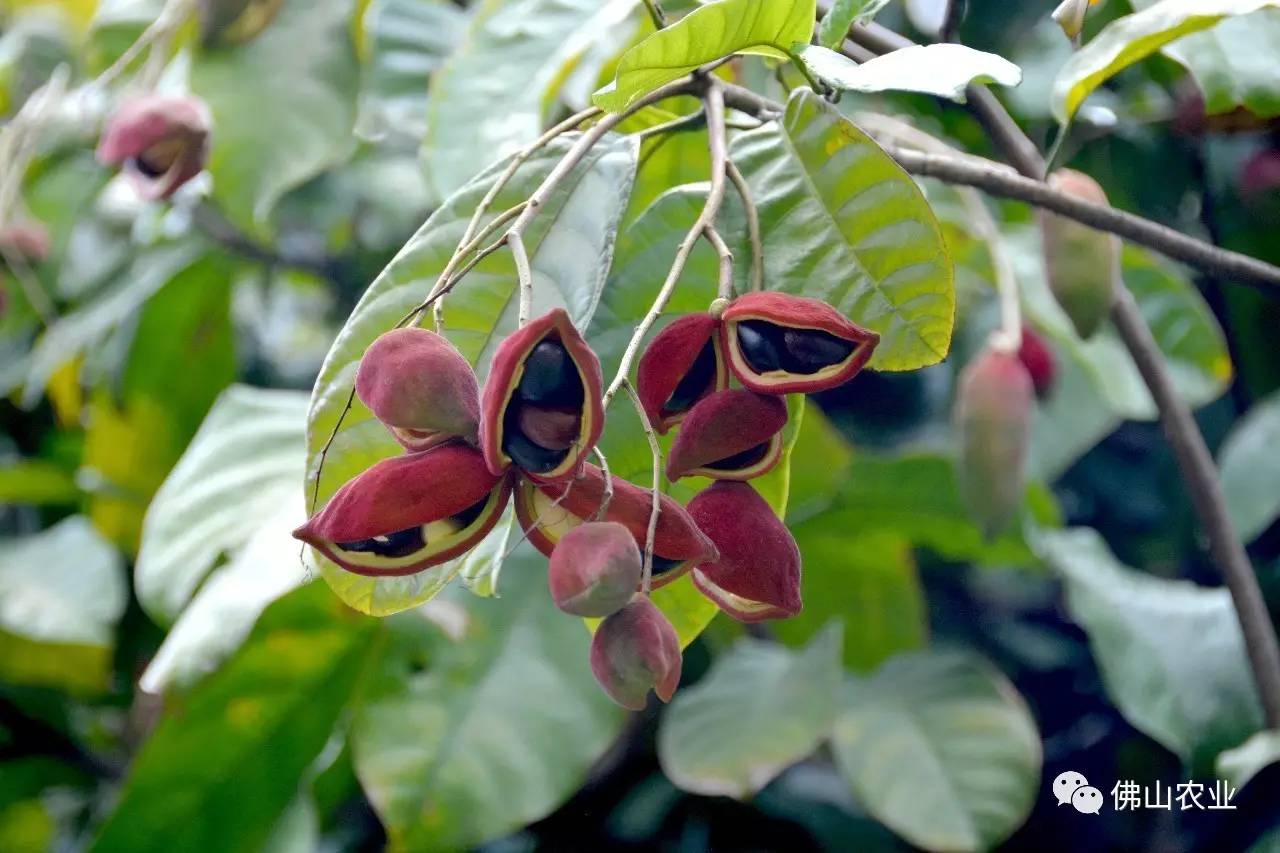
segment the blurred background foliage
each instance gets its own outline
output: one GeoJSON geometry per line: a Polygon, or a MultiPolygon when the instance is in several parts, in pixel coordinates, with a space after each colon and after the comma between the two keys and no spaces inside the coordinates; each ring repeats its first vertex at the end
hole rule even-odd
{"type": "MultiPolygon", "coordinates": [[[[800,434],[777,494],[804,555],[804,613],[753,639],[698,596],[664,602],[689,624],[684,685],[671,706],[626,717],[598,692],[585,665],[586,631],[551,607],[539,561],[519,549],[495,578],[493,553],[480,554],[437,599],[384,620],[354,613],[311,576],[288,532],[302,517],[307,397],[332,339],[363,292],[430,214],[473,176],[591,98],[622,52],[653,27],[634,0],[247,0],[217,43],[183,29],[159,85],[200,95],[212,108],[215,131],[208,173],[171,203],[142,203],[91,154],[111,93],[82,87],[49,120],[21,192],[27,213],[49,229],[48,258],[0,274],[0,850],[97,850],[630,849],[1237,849],[1260,842],[1280,800],[1280,747],[1265,732],[1232,607],[1207,556],[1149,397],[1113,330],[1083,343],[1047,293],[1032,213],[1019,204],[988,202],[1000,234],[979,233],[961,192],[924,182],[957,263],[957,329],[949,359],[912,373],[869,372],[792,410],[800,434]],[[956,494],[949,412],[956,374],[994,325],[992,239],[1014,262],[1028,320],[1052,344],[1059,376],[1036,412],[1030,485],[1018,531],[986,542],[956,494]],[[1070,769],[1096,784],[1233,780],[1237,812],[1105,811],[1093,819],[1057,807],[1048,782],[1070,769]]],[[[1087,103],[1060,161],[1097,177],[1116,206],[1280,264],[1280,10],[1229,21],[1126,70],[1087,103]]],[[[1231,509],[1275,615],[1280,614],[1280,302],[1127,246],[1123,272],[1221,463],[1231,509]]],[[[703,136],[678,132],[645,139],[626,209],[592,340],[608,364],[665,270],[708,170],[703,136]]],[[[0,14],[0,115],[11,117],[60,66],[78,87],[112,64],[160,12],[159,0],[8,0],[0,14]]],[[[1047,149],[1054,133],[1049,86],[1072,49],[1048,17],[1054,3],[970,0],[960,38],[1021,65],[1024,83],[999,93],[1030,135],[1047,149]]],[[[925,95],[845,96],[841,111],[890,113],[974,153],[993,154],[970,115],[925,95]]],[[[615,409],[609,455],[623,473],[642,477],[649,459],[628,411],[615,409]]],[[[775,98],[802,79],[757,58],[737,60],[728,73],[775,98]]],[[[673,310],[696,308],[715,285],[715,256],[698,249],[673,310]]],[[[891,3],[876,20],[925,40],[929,3],[891,3]]],[[[1113,0],[1088,20],[1086,36],[1150,0],[1113,0]]]]}

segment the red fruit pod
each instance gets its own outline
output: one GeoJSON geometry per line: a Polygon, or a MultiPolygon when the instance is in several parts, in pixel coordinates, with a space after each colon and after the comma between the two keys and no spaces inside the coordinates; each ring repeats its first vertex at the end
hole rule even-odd
{"type": "Polygon", "coordinates": [[[731,372],[749,389],[764,393],[811,393],[837,387],[855,376],[869,360],[879,340],[879,335],[852,322],[829,305],[816,299],[768,291],[745,294],[734,300],[722,314],[721,341],[731,372]]]}
{"type": "Polygon", "coordinates": [[[473,444],[478,439],[479,389],[473,370],[458,350],[443,336],[422,328],[404,328],[390,331],[378,337],[366,350],[358,367],[355,384],[357,395],[403,446],[410,451],[422,450],[460,436],[473,444]]]}
{"type": "Polygon", "coordinates": [[[585,522],[564,534],[550,556],[548,578],[551,595],[559,609],[572,615],[590,618],[601,618],[613,614],[627,604],[642,581],[642,558],[636,540],[625,526],[616,522],[585,522]]]}
{"type": "Polygon", "coordinates": [[[692,576],[695,586],[725,612],[739,621],[752,622],[796,616],[801,610],[801,556],[794,538],[766,501],[749,484],[738,482],[718,482],[701,492],[689,502],[688,511],[698,525],[715,544],[719,552],[719,559],[696,566],[692,576]]]}
{"type": "Polygon", "coordinates": [[[729,388],[729,373],[719,334],[720,320],[712,314],[689,314],[672,322],[653,339],[643,353],[638,363],[636,390],[653,428],[663,434],[680,422],[694,405],[709,395],[729,388]]]}
{"type": "Polygon", "coordinates": [[[513,464],[532,479],[547,482],[559,482],[570,478],[580,471],[603,429],[602,376],[599,361],[562,309],[555,309],[515,331],[498,346],[481,398],[481,447],[490,471],[497,474],[513,464]],[[563,439],[567,436],[573,436],[567,446],[563,439]]]}
{"type": "Polygon", "coordinates": [[[668,478],[674,481],[686,476],[701,476],[725,480],[746,480],[765,474],[776,465],[782,454],[781,431],[787,421],[786,405],[782,398],[742,389],[732,389],[715,393],[699,402],[687,415],[670,449],[666,470],[668,478]]]}
{"type": "MultiPolygon", "coordinates": [[[[605,478],[600,468],[587,464],[579,478],[560,484],[542,484],[522,479],[515,492],[516,515],[530,542],[547,557],[553,556],[558,543],[571,531],[596,517],[605,494],[605,478]]],[[[654,543],[652,587],[658,588],[677,579],[698,564],[715,558],[716,549],[709,539],[702,533],[684,508],[669,496],[661,495],[654,543]]],[[[617,522],[629,531],[638,548],[643,549],[646,543],[651,510],[651,492],[619,477],[612,477],[613,495],[603,516],[604,521],[617,522]]]]}
{"type": "Polygon", "coordinates": [[[181,186],[201,172],[208,158],[210,142],[211,116],[204,102],[194,97],[149,93],[124,102],[108,120],[97,149],[97,159],[105,165],[121,165],[141,196],[149,200],[167,199],[181,186]]]}
{"type": "Polygon", "coordinates": [[[1052,389],[1056,375],[1056,358],[1044,339],[1030,327],[1024,326],[1021,332],[1021,345],[1017,356],[1030,375],[1037,397],[1043,399],[1047,397],[1052,389]]]}
{"type": "Polygon", "coordinates": [[[382,460],[341,487],[321,511],[292,533],[294,537],[308,543],[344,569],[357,574],[376,577],[413,574],[463,554],[485,537],[497,522],[511,494],[511,477],[490,474],[479,451],[458,442],[382,460]]]}
{"type": "Polygon", "coordinates": [[[1021,502],[1025,488],[1025,467],[1030,438],[1034,388],[1030,375],[1016,355],[988,348],[967,366],[960,377],[954,414],[960,442],[959,486],[963,498],[988,539],[994,537],[1008,526],[1021,502]]]}
{"type": "Polygon", "coordinates": [[[677,633],[665,615],[645,596],[635,596],[627,606],[603,620],[593,636],[590,651],[590,664],[593,674],[603,690],[616,703],[631,710],[643,710],[650,688],[664,702],[669,702],[678,686],[682,667],[682,657],[677,633]]]}

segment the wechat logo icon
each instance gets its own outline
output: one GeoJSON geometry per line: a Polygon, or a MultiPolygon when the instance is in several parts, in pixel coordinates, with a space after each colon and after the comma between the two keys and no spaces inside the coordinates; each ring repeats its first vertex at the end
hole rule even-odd
{"type": "Polygon", "coordinates": [[[1053,782],[1052,789],[1058,805],[1069,804],[1079,812],[1089,814],[1098,814],[1103,804],[1103,799],[1100,790],[1089,785],[1083,774],[1073,771],[1067,771],[1058,775],[1053,782]]]}

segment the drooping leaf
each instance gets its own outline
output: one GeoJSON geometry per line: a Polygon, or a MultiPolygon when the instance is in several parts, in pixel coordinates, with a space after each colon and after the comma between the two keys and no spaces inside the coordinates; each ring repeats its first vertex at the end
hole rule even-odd
{"type": "Polygon", "coordinates": [[[1182,37],[1205,30],[1232,16],[1245,15],[1277,4],[1276,0],[1162,0],[1150,7],[1115,21],[1106,27],[1059,70],[1053,89],[1053,113],[1061,124],[1068,123],[1089,94],[1119,72],[1182,37]]]}
{"type": "Polygon", "coordinates": [[[915,182],[865,134],[809,89],[799,89],[790,97],[784,118],[735,137],[730,154],[748,179],[760,216],[765,255],[765,287],[826,300],[858,323],[879,332],[882,338],[870,365],[881,370],[909,370],[937,362],[948,353],[954,316],[953,268],[937,221],[915,182]]]}
{"type": "Polygon", "coordinates": [[[815,0],[718,0],[699,8],[673,24],[653,34],[624,54],[618,65],[614,80],[596,93],[593,99],[596,105],[610,112],[622,111],[640,97],[686,74],[702,65],[736,53],[753,54],[784,59],[794,43],[809,40],[815,17],[815,0]]]}
{"type": "Polygon", "coordinates": [[[1273,394],[1254,405],[1229,434],[1220,452],[1221,480],[1231,518],[1237,528],[1238,535],[1245,541],[1252,540],[1265,530],[1280,513],[1280,489],[1275,488],[1280,479],[1280,455],[1275,452],[1280,443],[1280,394],[1273,394]]]}
{"type": "Polygon", "coordinates": [[[871,676],[848,681],[831,740],[837,763],[863,809],[914,845],[929,850],[971,851],[992,849],[1021,825],[1030,811],[1039,789],[1042,759],[1040,739],[1029,710],[1010,682],[990,664],[963,651],[914,652],[893,658],[871,676]]]}
{"type": "Polygon", "coordinates": [[[891,0],[835,0],[819,25],[818,39],[820,44],[829,48],[838,49],[848,34],[850,28],[856,23],[864,23],[873,19],[878,12],[888,4],[891,0]]]}
{"type": "Polygon", "coordinates": [[[1260,727],[1262,719],[1258,697],[1249,671],[1240,628],[1227,590],[1199,587],[1187,581],[1170,580],[1141,573],[1119,563],[1095,530],[1083,528],[1044,534],[1038,544],[1047,560],[1064,576],[1067,586],[1067,603],[1072,616],[1086,631],[1108,693],[1128,722],[1195,766],[1203,766],[1222,749],[1235,745],[1260,727]]]}
{"type": "Polygon", "coordinates": [[[351,731],[355,767],[366,793],[390,835],[393,848],[423,851],[468,849],[545,816],[573,792],[618,731],[622,716],[596,685],[587,664],[589,635],[576,620],[564,617],[551,602],[540,559],[526,546],[512,558],[504,574],[500,597],[481,599],[456,590],[428,606],[450,608],[457,633],[451,638],[431,629],[413,614],[396,617],[399,631],[351,731]]]}
{"type": "Polygon", "coordinates": [[[1242,788],[1262,769],[1280,761],[1280,731],[1272,729],[1258,732],[1237,747],[1224,751],[1218,755],[1215,764],[1216,775],[1227,780],[1235,787],[1242,788]]]}
{"type": "Polygon", "coordinates": [[[998,83],[1005,86],[1016,86],[1021,82],[1022,72],[1017,66],[1000,56],[952,43],[940,43],[929,45],[919,45],[893,51],[860,64],[826,47],[798,43],[795,53],[816,77],[836,89],[860,92],[907,91],[935,95],[962,103],[966,101],[966,89],[972,83],[998,83]]]}
{"type": "Polygon", "coordinates": [[[809,755],[827,734],[834,715],[841,676],[839,627],[833,626],[820,633],[807,647],[796,652],[757,640],[743,640],[717,662],[702,682],[678,692],[661,720],[658,736],[658,754],[664,773],[677,786],[696,793],[746,798],[756,793],[785,768],[809,755]]]}

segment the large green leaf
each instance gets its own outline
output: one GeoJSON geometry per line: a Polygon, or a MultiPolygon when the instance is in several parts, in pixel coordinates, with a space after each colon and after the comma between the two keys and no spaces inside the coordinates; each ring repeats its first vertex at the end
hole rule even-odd
{"type": "Polygon", "coordinates": [[[1214,26],[1225,18],[1248,14],[1264,8],[1277,6],[1276,0],[1161,0],[1146,9],[1112,22],[1060,69],[1054,85],[1052,106],[1055,117],[1063,124],[1069,122],[1088,95],[1116,74],[1174,41],[1214,26]]]}
{"type": "Polygon", "coordinates": [[[774,644],[748,639],[740,642],[715,664],[710,673],[697,684],[678,692],[662,719],[658,735],[658,756],[665,774],[677,786],[696,793],[749,798],[783,770],[809,755],[826,736],[834,716],[841,675],[839,659],[840,629],[834,625],[818,635],[808,647],[796,653],[774,644]]]}
{"type": "Polygon", "coordinates": [[[611,112],[620,112],[640,97],[686,74],[702,65],[735,53],[754,54],[784,59],[794,43],[809,41],[815,17],[815,0],[718,0],[697,9],[674,24],[653,34],[625,53],[619,62],[614,80],[594,95],[596,105],[611,112]]]}
{"type": "Polygon", "coordinates": [[[360,75],[349,33],[352,0],[285,0],[273,22],[252,40],[235,46],[212,48],[195,54],[190,69],[190,87],[209,104],[214,120],[213,146],[208,168],[214,179],[214,196],[227,214],[244,229],[260,230],[278,199],[289,190],[346,159],[354,147],[352,134],[360,75]]]}
{"type": "Polygon", "coordinates": [[[819,43],[827,48],[838,49],[843,43],[853,23],[864,23],[872,19],[891,0],[835,0],[820,22],[818,36],[819,43]]]}
{"type": "Polygon", "coordinates": [[[1233,785],[1242,788],[1261,770],[1280,761],[1280,730],[1272,729],[1258,732],[1239,746],[1221,753],[1215,763],[1216,775],[1226,779],[1233,785]]]}
{"type": "Polygon", "coordinates": [[[1141,573],[1119,563],[1095,530],[1081,528],[1044,534],[1039,544],[1047,560],[1065,577],[1068,604],[1072,616],[1087,632],[1108,693],[1123,715],[1133,725],[1194,766],[1204,767],[1221,749],[1235,745],[1260,727],[1262,719],[1258,697],[1249,671],[1240,628],[1227,590],[1199,587],[1187,581],[1170,580],[1141,573]]]}
{"type": "MultiPolygon", "coordinates": [[[[608,137],[594,148],[540,209],[525,237],[535,281],[534,314],[564,306],[579,326],[586,328],[597,305],[612,256],[615,228],[626,206],[634,174],[637,147],[634,139],[608,137]]],[[[455,194],[428,220],[364,294],[331,348],[316,384],[308,418],[307,501],[311,500],[321,453],[349,399],[359,356],[378,335],[388,330],[426,296],[456,246],[477,204],[492,184],[501,167],[497,165],[455,194]]],[[[445,332],[484,377],[494,348],[516,326],[517,282],[510,254],[502,250],[479,264],[446,300],[445,332]]],[[[458,562],[404,578],[368,578],[341,571],[326,559],[318,558],[320,571],[339,595],[352,606],[364,612],[386,614],[417,605],[433,596],[463,566],[458,562]]],[[[344,483],[380,459],[401,452],[386,430],[357,399],[345,418],[327,456],[318,489],[319,507],[344,483]]],[[[567,134],[530,159],[499,194],[493,209],[498,212],[526,199],[576,139],[567,134]]]]}
{"type": "Polygon", "coordinates": [[[915,182],[864,133],[808,89],[798,89],[789,100],[784,119],[741,134],[731,144],[731,155],[749,180],[759,210],[765,253],[766,288],[824,299],[858,323],[880,332],[881,340],[870,365],[883,370],[909,370],[937,362],[948,353],[954,316],[953,268],[938,223],[915,182]]]}
{"type": "Polygon", "coordinates": [[[98,852],[121,851],[222,850],[258,850],[295,794],[298,781],[325,744],[374,653],[378,623],[348,612],[319,585],[307,586],[281,600],[266,611],[243,649],[162,721],[134,761],[120,801],[91,849],[98,852]]]}
{"type": "Polygon", "coordinates": [[[1276,393],[1255,404],[1227,437],[1220,452],[1221,479],[1230,515],[1242,540],[1249,541],[1262,533],[1280,513],[1280,490],[1275,485],[1280,482],[1280,455],[1275,452],[1280,443],[1280,393],[1276,393]]]}
{"type": "Polygon", "coordinates": [[[865,810],[913,844],[928,850],[963,851],[992,849],[1022,824],[1036,799],[1040,781],[1042,755],[1038,731],[1025,703],[1004,676],[984,661],[961,651],[911,653],[892,659],[870,677],[849,680],[831,741],[839,768],[865,810]]]}
{"type": "Polygon", "coordinates": [[[1021,82],[1022,73],[1019,67],[1000,56],[949,42],[929,45],[918,45],[896,50],[863,63],[858,63],[826,47],[804,44],[796,46],[796,54],[815,76],[836,89],[868,93],[888,91],[907,91],[934,95],[962,103],[966,101],[966,89],[972,83],[998,83],[1005,86],[1016,86],[1021,82]]]}
{"type": "Polygon", "coordinates": [[[428,607],[449,607],[456,636],[446,637],[410,613],[396,618],[396,639],[350,732],[356,770],[396,849],[424,851],[467,849],[545,816],[573,792],[618,731],[623,716],[595,685],[587,663],[589,636],[579,621],[558,612],[550,600],[541,559],[525,546],[504,570],[501,598],[476,598],[455,588],[428,607]]]}
{"type": "Polygon", "coordinates": [[[636,4],[636,0],[484,0],[473,19],[468,35],[433,78],[422,154],[431,184],[442,197],[453,193],[485,167],[537,137],[553,111],[556,87],[585,50],[602,34],[619,24],[636,4]]]}

